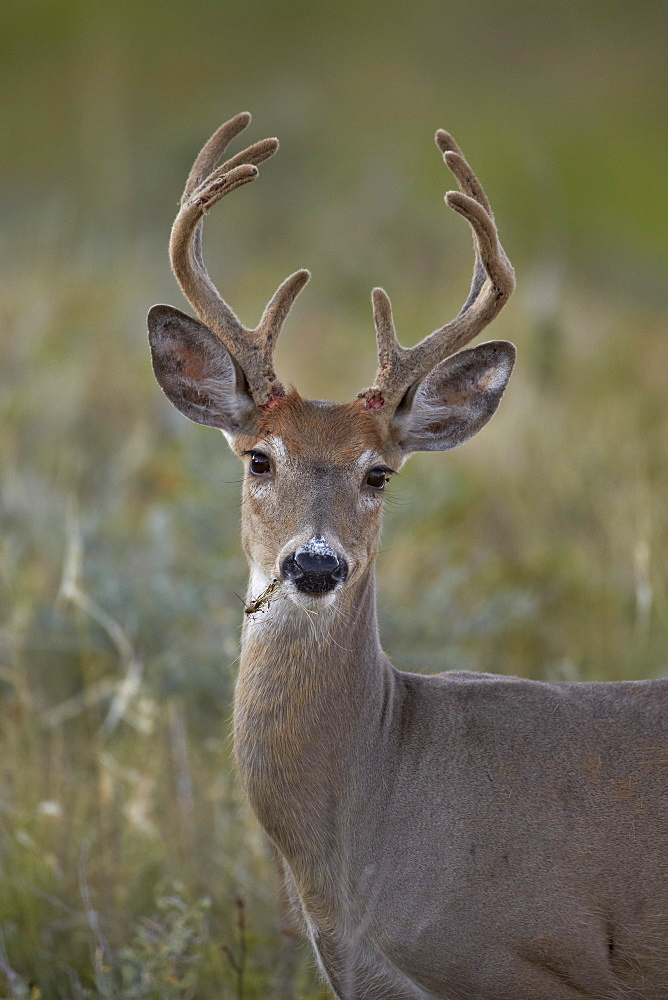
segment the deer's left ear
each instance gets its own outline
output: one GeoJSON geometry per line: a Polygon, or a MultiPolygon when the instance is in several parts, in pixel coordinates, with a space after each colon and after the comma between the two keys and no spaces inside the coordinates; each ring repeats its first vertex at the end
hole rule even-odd
{"type": "Polygon", "coordinates": [[[513,344],[503,341],[492,341],[460,352],[438,364],[419,384],[407,403],[400,405],[393,420],[393,429],[400,449],[407,455],[417,451],[441,451],[451,449],[463,443],[483,427],[495,412],[508,382],[515,362],[516,350],[513,344]]]}

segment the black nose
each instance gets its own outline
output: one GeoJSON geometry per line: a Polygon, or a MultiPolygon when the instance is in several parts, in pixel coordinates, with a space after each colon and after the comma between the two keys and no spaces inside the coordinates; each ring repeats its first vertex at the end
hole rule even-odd
{"type": "Polygon", "coordinates": [[[344,559],[339,557],[336,553],[322,537],[316,536],[285,559],[281,567],[283,577],[294,582],[298,590],[304,593],[319,594],[331,591],[337,584],[345,581],[349,570],[344,559]]]}

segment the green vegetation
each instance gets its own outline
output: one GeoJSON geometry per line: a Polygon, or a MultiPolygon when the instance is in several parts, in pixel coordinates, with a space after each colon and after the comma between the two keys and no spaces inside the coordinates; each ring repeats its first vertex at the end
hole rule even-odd
{"type": "Polygon", "coordinates": [[[277,368],[308,396],[346,399],[368,382],[375,358],[368,292],[383,283],[392,296],[400,335],[410,344],[456,312],[466,293],[472,259],[466,225],[440,202],[451,182],[430,140],[437,126],[452,129],[491,194],[504,243],[518,271],[518,292],[489,335],[516,341],[520,362],[498,415],[479,437],[451,455],[416,456],[391,486],[379,575],[383,642],[398,666],[429,671],[460,666],[557,679],[616,679],[664,674],[668,663],[668,348],[665,283],[666,38],[668,7],[663,1],[473,0],[309,4],[202,0],[102,4],[72,0],[7,1],[0,6],[2,105],[0,291],[0,996],[67,999],[323,997],[307,948],[282,933],[271,854],[234,781],[229,722],[245,574],[238,538],[240,470],[216,432],[189,424],[163,400],[150,371],[143,317],[154,300],[183,304],[167,265],[166,240],[183,179],[198,147],[220,121],[247,107],[256,113],[250,139],[278,133],[284,146],[257,181],[212,212],[206,235],[209,268],[242,317],[253,322],[281,277],[305,263],[315,272],[281,339],[277,368]]]}

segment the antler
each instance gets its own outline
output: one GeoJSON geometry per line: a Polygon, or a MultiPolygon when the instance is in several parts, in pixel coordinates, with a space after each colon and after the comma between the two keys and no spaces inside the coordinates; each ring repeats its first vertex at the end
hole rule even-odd
{"type": "Polygon", "coordinates": [[[445,200],[449,206],[467,219],[472,228],[475,248],[475,261],[472,285],[468,298],[456,318],[432,333],[411,349],[403,348],[397,340],[389,297],[382,288],[373,289],[372,298],[378,348],[379,366],[373,386],[358,394],[358,398],[365,398],[365,408],[382,411],[390,418],[408,389],[426,375],[437,365],[471,340],[488,325],[501,309],[514,289],[514,271],[500,243],[489,202],[482,187],[452,136],[444,130],[437,130],[435,140],[445,162],[457,180],[460,191],[446,193],[445,200]]]}
{"type": "Polygon", "coordinates": [[[208,209],[228,193],[257,177],[257,166],[276,152],[280,143],[273,137],[256,143],[229,159],[216,169],[216,165],[232,139],[247,127],[251,120],[251,114],[241,113],[221,126],[206,143],[197,157],[188,177],[170,239],[170,257],[173,271],[186,297],[202,321],[218,336],[242,370],[256,404],[266,409],[286,393],[273,370],[273,350],[283,323],[295,299],[310,277],[308,270],[299,270],[286,279],[277,290],[265,309],[259,324],[254,330],[245,327],[214,286],[203,263],[201,245],[202,220],[208,209]]]}

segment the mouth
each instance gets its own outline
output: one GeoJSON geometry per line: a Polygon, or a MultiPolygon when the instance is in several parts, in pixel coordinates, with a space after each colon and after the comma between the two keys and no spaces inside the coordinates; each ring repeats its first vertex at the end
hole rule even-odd
{"type": "Polygon", "coordinates": [[[314,614],[322,612],[336,604],[340,592],[339,588],[329,590],[325,592],[309,592],[297,589],[293,584],[290,583],[285,586],[284,594],[294,606],[302,610],[314,614]]]}

